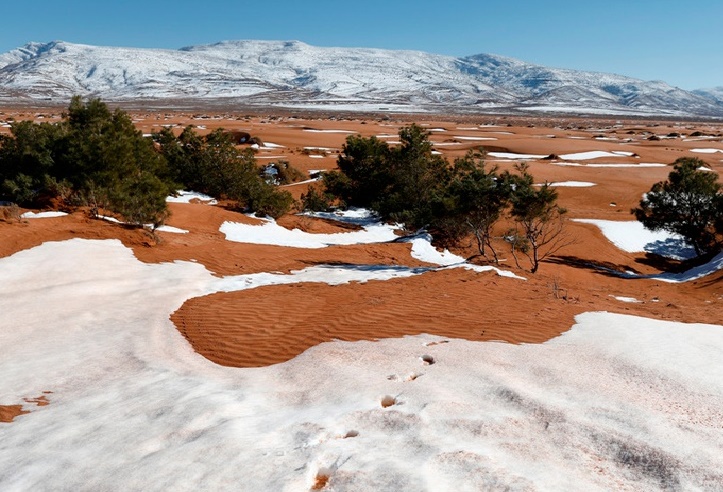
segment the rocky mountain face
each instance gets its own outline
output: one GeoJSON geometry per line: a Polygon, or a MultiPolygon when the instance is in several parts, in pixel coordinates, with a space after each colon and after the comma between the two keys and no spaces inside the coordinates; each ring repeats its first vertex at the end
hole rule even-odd
{"type": "Polygon", "coordinates": [[[323,109],[521,113],[546,113],[723,117],[723,89],[688,92],[658,81],[649,82],[611,74],[549,68],[495,55],[482,54],[459,58],[420,52],[354,48],[321,48],[294,41],[234,41],[169,50],[88,46],[57,41],[49,43],[33,43],[0,55],[0,102],[50,101],[64,103],[76,94],[120,102],[138,101],[208,103],[247,106],[257,105],[323,109]]]}
{"type": "Polygon", "coordinates": [[[695,94],[706,98],[720,105],[723,105],[723,86],[713,88],[696,90],[692,91],[695,94]]]}

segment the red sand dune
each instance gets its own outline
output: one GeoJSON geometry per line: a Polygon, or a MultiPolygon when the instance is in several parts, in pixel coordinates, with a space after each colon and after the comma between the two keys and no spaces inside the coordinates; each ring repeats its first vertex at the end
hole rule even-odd
{"type": "MultiPolygon", "coordinates": [[[[266,287],[233,293],[220,293],[189,300],[170,318],[198,352],[217,363],[233,366],[259,366],[282,362],[325,340],[369,340],[423,333],[474,340],[502,340],[514,343],[540,343],[570,328],[577,313],[601,310],[688,322],[723,323],[723,272],[685,285],[646,280],[625,280],[596,271],[590,264],[647,274],[659,272],[662,264],[658,259],[618,251],[593,225],[570,223],[567,230],[576,242],[545,263],[535,276],[516,268],[509,257],[503,266],[528,279],[524,281],[457,269],[434,272],[410,278],[336,286],[305,284],[266,287]],[[640,303],[623,303],[610,296],[636,297],[640,303]]],[[[338,263],[422,265],[410,256],[409,244],[337,246],[323,249],[299,249],[228,242],[218,229],[225,220],[245,222],[257,220],[219,206],[196,204],[171,204],[170,225],[189,230],[188,234],[157,233],[156,239],[147,232],[87,218],[81,211],[66,217],[0,224],[0,257],[50,241],[72,238],[119,238],[143,262],[195,260],[217,275],[301,269],[314,264],[338,263]]],[[[646,139],[652,134],[703,132],[721,134],[720,124],[629,122],[617,127],[605,120],[471,118],[427,122],[431,128],[448,128],[447,132],[434,132],[432,140],[439,143],[459,135],[496,137],[496,141],[465,141],[459,146],[438,148],[451,159],[480,144],[502,147],[510,151],[546,155],[598,150],[634,151],[639,157],[600,158],[590,162],[671,162],[684,155],[697,155],[720,174],[723,154],[690,154],[690,148],[723,146],[720,140],[687,142],[680,138],[655,141],[646,139]],[[464,131],[455,128],[495,122],[501,126],[464,131]],[[594,140],[595,135],[635,140],[631,142],[594,140]]],[[[334,168],[335,158],[313,159],[301,151],[306,146],[341,148],[346,134],[303,132],[304,127],[354,130],[366,136],[393,133],[408,121],[368,120],[293,119],[261,117],[195,120],[189,115],[176,114],[169,118],[138,114],[142,131],[150,131],[172,120],[182,126],[191,123],[239,130],[286,147],[262,152],[257,155],[280,155],[302,170],[334,168]]],[[[590,188],[558,188],[561,204],[569,210],[569,217],[631,220],[630,210],[653,183],[667,178],[670,167],[629,169],[561,167],[546,161],[531,162],[531,171],[537,181],[589,181],[597,184],[590,188]]],[[[346,226],[305,217],[285,216],[278,223],[312,232],[341,232],[346,226]]],[[[11,419],[21,411],[20,405],[0,406],[0,419],[11,419]]],[[[466,257],[475,253],[471,245],[462,245],[456,252],[466,257]]],[[[299,185],[288,188],[298,197],[309,185],[299,185]]],[[[501,168],[510,168],[515,164],[500,161],[501,168]]]]}

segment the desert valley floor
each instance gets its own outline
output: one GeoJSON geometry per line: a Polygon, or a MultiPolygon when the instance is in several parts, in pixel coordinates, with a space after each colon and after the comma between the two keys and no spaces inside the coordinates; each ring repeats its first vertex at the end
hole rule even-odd
{"type": "MultiPolygon", "coordinates": [[[[423,240],[397,241],[393,227],[376,224],[361,211],[344,215],[287,215],[274,222],[242,214],[192,196],[171,198],[168,229],[151,234],[77,212],[60,216],[26,214],[21,221],[0,221],[0,487],[9,490],[564,490],[719,490],[723,488],[723,255],[701,265],[683,264],[689,252],[677,239],[644,231],[629,213],[653,183],[666,179],[675,158],[700,157],[710,172],[723,172],[723,123],[557,118],[394,116],[253,115],[131,111],[143,133],[195,124],[201,134],[219,127],[247,132],[263,141],[255,156],[260,164],[282,159],[313,176],[333,168],[346,135],[376,136],[394,145],[399,128],[414,121],[428,129],[435,149],[450,160],[482,145],[489,164],[505,169],[526,161],[537,182],[554,182],[569,217],[567,232],[574,241],[532,273],[517,267],[501,245],[501,264],[492,269],[482,261],[465,262],[475,251],[470,241],[446,254],[423,240]]],[[[60,112],[7,108],[0,112],[0,133],[15,119],[55,120],[60,112]]],[[[311,180],[286,187],[298,199],[311,180]]]]}

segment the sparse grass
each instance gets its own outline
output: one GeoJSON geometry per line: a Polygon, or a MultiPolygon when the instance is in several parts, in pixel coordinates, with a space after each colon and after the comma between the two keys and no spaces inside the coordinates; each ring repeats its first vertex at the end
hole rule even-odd
{"type": "Polygon", "coordinates": [[[21,218],[20,208],[15,204],[11,203],[12,204],[0,206],[0,221],[7,222],[20,222],[21,218]]]}
{"type": "Polygon", "coordinates": [[[578,302],[580,297],[575,297],[569,296],[568,289],[561,287],[560,281],[558,277],[554,277],[552,281],[548,286],[551,290],[555,298],[570,302],[578,302]]]}

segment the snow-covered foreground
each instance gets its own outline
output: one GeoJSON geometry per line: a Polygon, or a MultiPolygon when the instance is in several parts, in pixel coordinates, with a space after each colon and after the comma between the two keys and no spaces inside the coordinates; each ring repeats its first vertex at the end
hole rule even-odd
{"type": "Polygon", "coordinates": [[[0,427],[0,489],[7,491],[36,489],[71,490],[309,490],[319,475],[329,475],[329,490],[720,490],[723,486],[720,464],[723,412],[723,326],[688,325],[603,313],[582,314],[570,332],[539,346],[471,342],[423,336],[368,342],[322,344],[286,363],[259,369],[234,369],[217,366],[195,353],[167,318],[187,298],[215,291],[222,282],[196,263],[142,264],[118,241],[75,240],[50,243],[0,259],[0,374],[0,402],[8,404],[49,391],[49,404],[0,427]]]}

